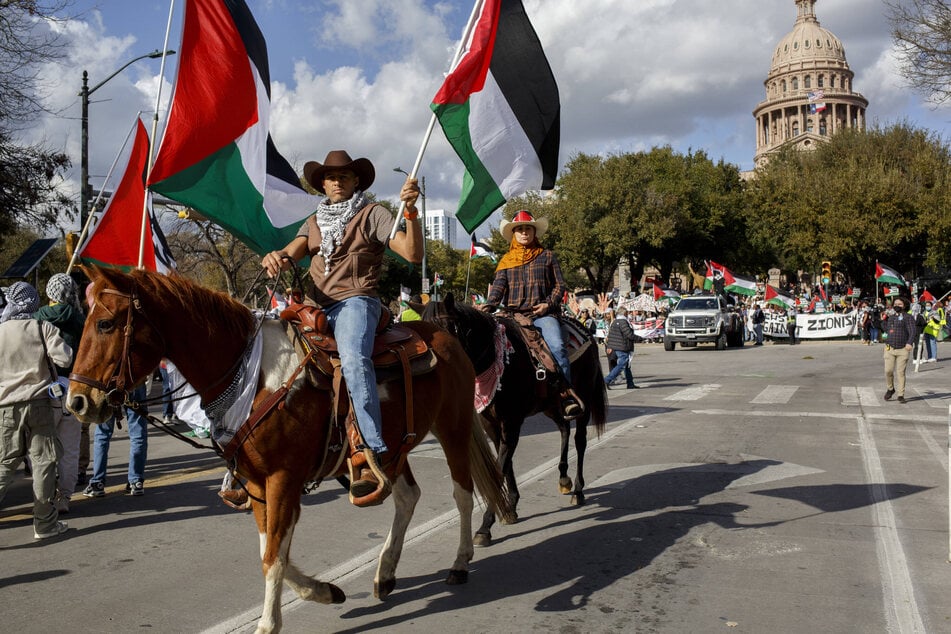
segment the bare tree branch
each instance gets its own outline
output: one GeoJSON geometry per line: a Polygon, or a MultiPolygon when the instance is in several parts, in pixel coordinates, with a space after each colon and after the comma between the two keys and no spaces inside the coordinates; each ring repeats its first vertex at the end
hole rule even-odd
{"type": "Polygon", "coordinates": [[[925,94],[932,103],[941,104],[951,100],[951,5],[948,0],[886,0],[894,39],[900,55],[902,73],[914,89],[925,94]]]}

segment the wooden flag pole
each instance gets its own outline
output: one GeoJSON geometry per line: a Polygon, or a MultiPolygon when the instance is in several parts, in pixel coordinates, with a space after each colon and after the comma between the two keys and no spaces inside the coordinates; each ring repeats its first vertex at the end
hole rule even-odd
{"type": "MultiPolygon", "coordinates": [[[[170,0],[170,5],[167,22],[166,31],[160,67],[159,79],[154,111],[151,134],[149,140],[149,150],[145,180],[148,184],[154,160],[154,152],[159,116],[159,110],[161,102],[162,86],[164,77],[170,31],[174,10],[175,0],[170,0]]],[[[149,221],[149,192],[147,186],[144,195],[138,259],[138,268],[143,268],[144,246],[146,231],[149,221]]]]}
{"type": "MultiPolygon", "coordinates": [[[[485,0],[476,0],[471,14],[466,25],[450,65],[450,73],[455,68],[461,58],[483,4],[485,0]]],[[[436,114],[432,113],[425,133],[409,177],[416,178],[425,151],[432,135],[437,119],[436,114]]],[[[405,202],[401,201],[389,236],[390,240],[396,236],[405,206],[405,202]]]]}

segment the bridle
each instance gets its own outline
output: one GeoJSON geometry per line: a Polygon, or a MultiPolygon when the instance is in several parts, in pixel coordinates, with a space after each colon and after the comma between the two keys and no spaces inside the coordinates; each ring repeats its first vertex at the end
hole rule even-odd
{"type": "MultiPolygon", "coordinates": [[[[159,331],[143,309],[141,302],[133,286],[131,293],[126,293],[115,289],[105,288],[99,293],[113,295],[128,300],[127,313],[128,317],[123,328],[123,338],[122,351],[111,377],[104,383],[96,379],[74,372],[69,375],[69,380],[87,385],[105,393],[107,402],[114,408],[118,408],[124,405],[130,406],[139,405],[131,402],[131,389],[134,385],[134,378],[132,372],[131,352],[133,329],[133,317],[136,312],[140,313],[162,340],[162,350],[165,350],[165,342],[159,331]]],[[[115,312],[103,305],[99,304],[113,318],[117,316],[115,312]]]]}

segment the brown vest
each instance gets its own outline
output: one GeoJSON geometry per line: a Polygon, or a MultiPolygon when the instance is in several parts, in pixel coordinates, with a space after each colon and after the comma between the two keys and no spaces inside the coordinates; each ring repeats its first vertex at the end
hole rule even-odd
{"type": "Polygon", "coordinates": [[[358,212],[348,223],[341,241],[337,246],[331,258],[329,274],[325,274],[325,263],[320,251],[322,235],[313,215],[308,220],[308,252],[311,257],[310,272],[314,285],[307,294],[318,306],[326,306],[353,296],[364,296],[377,297],[377,287],[381,271],[385,245],[377,241],[367,234],[367,221],[376,203],[370,203],[358,212]]]}

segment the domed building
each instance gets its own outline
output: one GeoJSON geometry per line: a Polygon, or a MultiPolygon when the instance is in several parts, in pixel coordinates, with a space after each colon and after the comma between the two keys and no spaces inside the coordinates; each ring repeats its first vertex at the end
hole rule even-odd
{"type": "Polygon", "coordinates": [[[757,167],[765,165],[770,154],[784,146],[791,145],[808,151],[840,130],[847,128],[864,128],[867,99],[852,88],[854,73],[850,70],[842,43],[833,33],[821,27],[815,13],[816,0],[795,0],[797,18],[793,28],[777,45],[766,81],[766,99],[752,111],[756,121],[756,151],[754,162],[757,167]]]}

